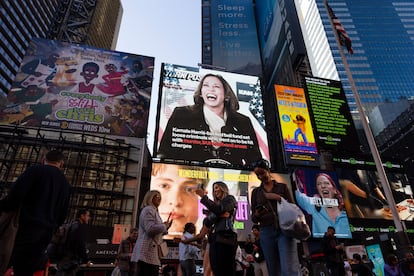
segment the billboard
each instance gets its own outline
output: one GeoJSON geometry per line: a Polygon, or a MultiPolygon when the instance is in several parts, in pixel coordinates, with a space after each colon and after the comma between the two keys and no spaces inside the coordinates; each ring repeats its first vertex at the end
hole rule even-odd
{"type": "MultiPolygon", "coordinates": [[[[150,189],[160,191],[162,195],[161,203],[158,208],[162,220],[166,221],[171,214],[173,222],[168,232],[167,239],[171,239],[182,236],[185,223],[192,222],[196,224],[197,232],[201,229],[203,220],[205,216],[203,213],[204,206],[200,203],[200,197],[194,192],[199,185],[203,184],[208,192],[208,196],[212,199],[212,184],[217,181],[223,181],[228,185],[230,194],[234,196],[238,202],[237,212],[235,218],[234,226],[237,231],[239,241],[244,241],[251,232],[252,223],[251,220],[250,199],[251,191],[256,187],[260,185],[260,182],[252,171],[217,168],[213,168],[185,165],[158,163],[153,163],[151,176],[150,189]]],[[[272,174],[272,177],[279,182],[286,183],[290,188],[290,179],[288,174],[272,174]]]]}
{"type": "MultiPolygon", "coordinates": [[[[347,212],[350,218],[373,219],[379,219],[394,220],[381,183],[376,170],[372,169],[353,167],[336,168],[338,179],[344,193],[347,212]]],[[[406,175],[398,172],[388,172],[386,173],[391,189],[392,195],[396,204],[396,208],[401,220],[410,221],[414,221],[414,204],[412,188],[406,175]]]]}
{"type": "Polygon", "coordinates": [[[210,4],[211,27],[208,28],[211,32],[212,56],[212,65],[226,68],[227,71],[261,76],[261,66],[254,11],[252,1],[248,0],[212,0],[210,4]]]}
{"type": "Polygon", "coordinates": [[[359,141],[346,98],[341,82],[332,80],[306,76],[305,79],[305,91],[308,98],[311,113],[311,117],[314,123],[316,139],[319,150],[323,149],[337,151],[344,151],[358,153],[360,152],[360,145],[359,141]]]}
{"type": "Polygon", "coordinates": [[[158,123],[156,137],[155,154],[158,159],[170,162],[233,168],[240,168],[250,164],[261,158],[269,159],[268,143],[265,128],[260,82],[258,77],[169,64],[163,64],[160,85],[158,112],[158,123]]]}
{"type": "Polygon", "coordinates": [[[294,192],[296,201],[299,207],[304,210],[312,222],[311,225],[312,237],[317,238],[322,238],[327,230],[328,226],[334,226],[337,238],[352,238],[348,217],[346,212],[344,199],[335,173],[331,172],[307,169],[296,169],[292,175],[295,186],[294,192]]]}
{"type": "Polygon", "coordinates": [[[35,38],[30,44],[8,96],[7,107],[0,111],[0,124],[16,124],[24,126],[39,127],[77,131],[146,138],[147,131],[149,107],[153,78],[154,58],[150,57],[101,49],[51,40],[35,38]]]}
{"type": "Polygon", "coordinates": [[[280,125],[285,153],[286,163],[292,165],[309,165],[318,166],[318,154],[313,131],[313,126],[310,117],[305,95],[303,89],[294,87],[279,85],[275,85],[275,93],[280,125]]]}

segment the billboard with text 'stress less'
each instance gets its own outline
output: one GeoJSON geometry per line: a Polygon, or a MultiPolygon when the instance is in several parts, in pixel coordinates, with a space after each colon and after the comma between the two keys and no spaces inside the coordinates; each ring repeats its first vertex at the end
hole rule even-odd
{"type": "Polygon", "coordinates": [[[169,64],[163,64],[162,68],[159,100],[157,136],[155,148],[156,157],[161,161],[218,167],[235,168],[243,168],[262,158],[269,160],[268,142],[264,126],[264,117],[260,83],[258,77],[169,64]]]}
{"type": "Polygon", "coordinates": [[[153,77],[154,58],[126,53],[113,51],[51,40],[35,38],[30,44],[8,96],[6,106],[0,112],[0,124],[15,124],[23,126],[46,128],[144,138],[147,134],[148,116],[153,77]]]}

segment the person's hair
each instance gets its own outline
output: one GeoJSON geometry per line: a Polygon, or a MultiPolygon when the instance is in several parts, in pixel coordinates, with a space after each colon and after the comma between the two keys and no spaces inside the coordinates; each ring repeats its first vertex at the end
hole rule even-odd
{"type": "Polygon", "coordinates": [[[201,91],[203,86],[204,80],[208,77],[215,77],[219,79],[223,86],[224,90],[224,98],[225,96],[224,106],[225,108],[230,110],[237,111],[239,108],[239,101],[229,83],[220,75],[213,74],[209,73],[209,74],[204,75],[195,91],[193,96],[195,105],[197,106],[201,106],[204,104],[204,100],[203,100],[201,91]]]}
{"type": "Polygon", "coordinates": [[[138,228],[135,227],[130,229],[130,234],[134,233],[134,232],[138,231],[138,228]]]}
{"type": "Polygon", "coordinates": [[[141,208],[143,208],[147,206],[154,206],[155,208],[153,201],[154,196],[158,195],[161,196],[161,193],[157,190],[151,190],[147,192],[144,197],[141,206],[141,208]]]}
{"type": "Polygon", "coordinates": [[[199,178],[187,177],[191,179],[196,179],[197,184],[202,184],[207,187],[208,181],[208,168],[206,167],[195,167],[183,165],[178,165],[159,163],[155,163],[152,168],[151,175],[154,176],[160,175],[162,174],[167,170],[168,166],[177,166],[177,170],[181,168],[183,169],[190,170],[197,170],[197,172],[205,172],[207,177],[203,178],[199,178]]]}
{"type": "Polygon", "coordinates": [[[252,227],[252,230],[257,229],[255,230],[260,230],[260,226],[258,224],[254,224],[252,227]]]}
{"type": "Polygon", "coordinates": [[[361,262],[362,260],[360,255],[356,253],[353,254],[353,259],[357,260],[357,261],[361,262]]]}
{"type": "Polygon", "coordinates": [[[184,228],[184,232],[189,232],[189,231],[191,227],[195,227],[194,223],[190,222],[189,222],[185,224],[184,228]]]}
{"type": "Polygon", "coordinates": [[[50,162],[57,162],[64,161],[65,158],[62,152],[58,150],[51,150],[46,154],[45,159],[50,162]]]}
{"type": "Polygon", "coordinates": [[[270,171],[270,164],[268,160],[264,159],[260,159],[256,161],[251,164],[250,167],[254,169],[255,168],[260,168],[270,171]]]}
{"type": "Polygon", "coordinates": [[[327,230],[331,230],[336,231],[334,227],[333,226],[329,226],[328,225],[327,230]]]}
{"type": "Polygon", "coordinates": [[[386,263],[391,264],[392,264],[392,262],[396,260],[397,262],[398,260],[398,259],[396,255],[394,254],[390,254],[388,255],[387,255],[386,259],[386,263]]]}
{"type": "MultiPolygon", "coordinates": [[[[338,201],[338,207],[341,211],[345,209],[345,205],[344,200],[342,194],[338,189],[334,181],[331,176],[325,173],[320,173],[316,175],[315,180],[315,185],[319,176],[320,177],[321,176],[326,177],[333,187],[335,191],[335,199],[339,200],[338,201]]],[[[319,211],[321,210],[321,206],[315,205],[315,208],[319,211]]],[[[317,196],[320,197],[319,193],[317,196]]]]}
{"type": "Polygon", "coordinates": [[[83,215],[87,214],[89,211],[88,209],[82,208],[78,210],[77,213],[77,218],[79,218],[83,215]]]}
{"type": "Polygon", "coordinates": [[[94,62],[88,62],[84,64],[82,68],[82,71],[85,71],[86,67],[92,67],[96,69],[96,73],[100,72],[99,71],[99,65],[94,62]]]}
{"type": "MultiPolygon", "coordinates": [[[[223,193],[223,198],[228,195],[229,195],[229,189],[226,183],[225,183],[221,181],[218,181],[214,182],[212,186],[214,191],[214,186],[217,185],[223,193]]],[[[218,199],[214,194],[213,197],[215,202],[220,201],[219,197],[218,199]]]]}

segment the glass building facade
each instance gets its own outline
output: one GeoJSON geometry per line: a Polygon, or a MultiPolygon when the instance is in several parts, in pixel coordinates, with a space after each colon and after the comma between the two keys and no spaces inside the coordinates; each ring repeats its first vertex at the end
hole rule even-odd
{"type": "MultiPolygon", "coordinates": [[[[414,95],[413,89],[414,79],[414,1],[397,1],[381,0],[373,2],[369,0],[331,0],[327,2],[341,22],[352,41],[354,55],[349,55],[345,49],[347,60],[358,92],[367,115],[371,113],[378,105],[395,102],[405,99],[412,99],[414,95]]],[[[328,39],[341,81],[347,94],[351,110],[355,110],[356,106],[348,79],[333,33],[325,6],[322,0],[318,0],[317,4],[328,39]]],[[[396,112],[395,117],[404,110],[390,110],[386,112],[396,112]]]]}

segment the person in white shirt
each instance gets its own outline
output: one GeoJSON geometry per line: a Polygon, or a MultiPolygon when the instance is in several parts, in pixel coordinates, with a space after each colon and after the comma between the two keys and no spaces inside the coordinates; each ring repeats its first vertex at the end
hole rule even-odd
{"type": "MultiPolygon", "coordinates": [[[[196,275],[196,268],[195,261],[198,257],[200,250],[196,245],[192,244],[187,244],[180,242],[179,245],[179,255],[180,265],[182,272],[182,276],[192,276],[196,275]]],[[[184,233],[182,237],[182,240],[190,239],[194,237],[195,231],[196,229],[194,223],[185,223],[184,229],[184,233]]]]}

